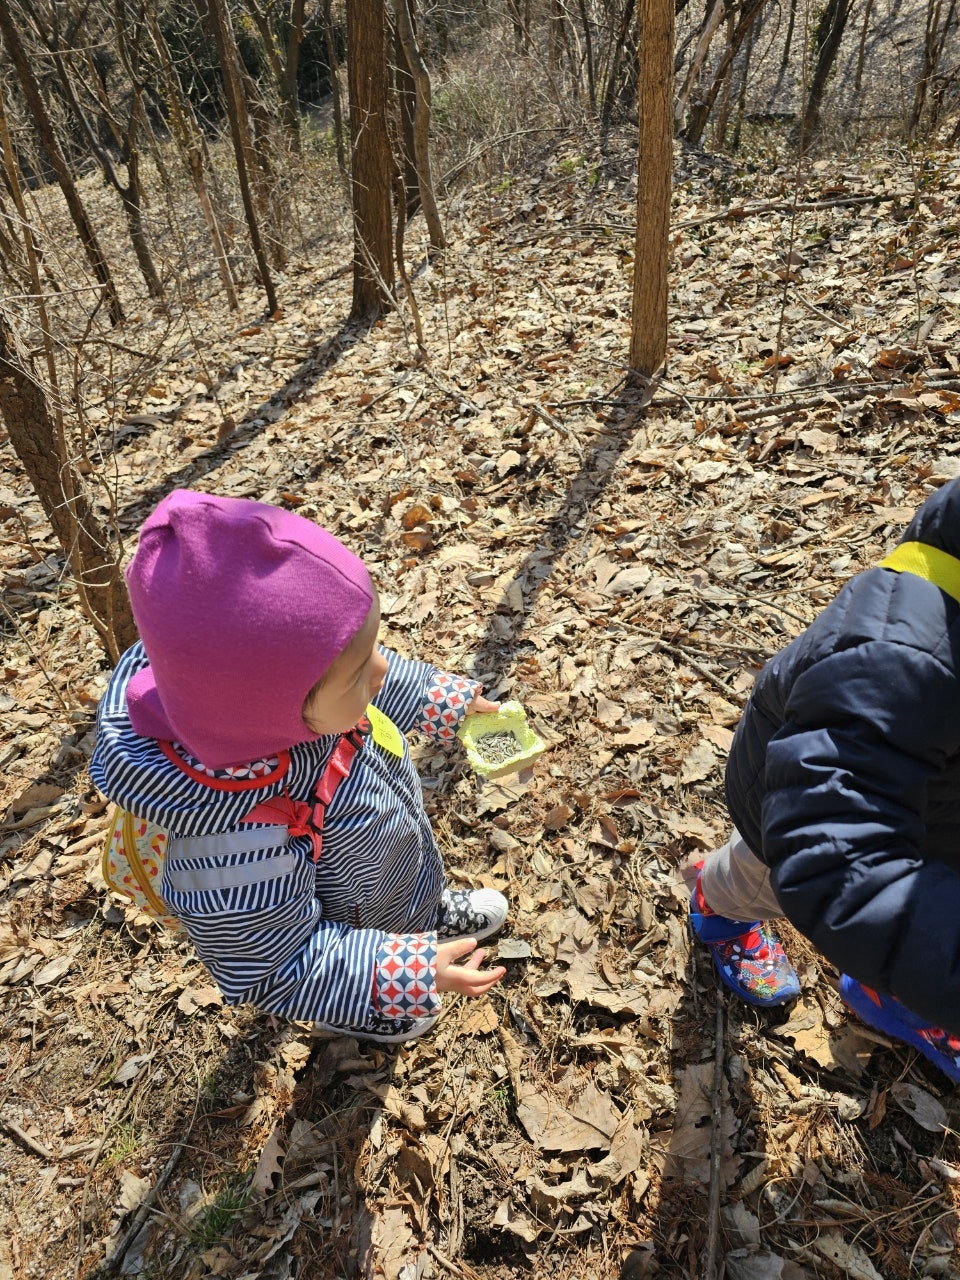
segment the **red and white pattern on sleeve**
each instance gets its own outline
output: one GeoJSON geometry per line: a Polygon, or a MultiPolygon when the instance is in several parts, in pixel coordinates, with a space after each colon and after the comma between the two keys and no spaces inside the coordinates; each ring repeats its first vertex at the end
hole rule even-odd
{"type": "Polygon", "coordinates": [[[457,729],[466,712],[466,708],[481,691],[482,683],[444,672],[437,672],[434,682],[429,686],[416,728],[427,735],[439,741],[450,742],[455,738],[457,729]]]}
{"type": "Polygon", "coordinates": [[[436,967],[437,959],[436,936],[432,934],[389,935],[378,951],[374,987],[374,1003],[379,1014],[391,1018],[429,1017],[439,1012],[441,1003],[436,986],[436,967]]]}

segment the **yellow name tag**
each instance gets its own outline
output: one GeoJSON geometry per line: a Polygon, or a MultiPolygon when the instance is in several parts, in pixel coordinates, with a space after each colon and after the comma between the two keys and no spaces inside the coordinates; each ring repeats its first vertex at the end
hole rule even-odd
{"type": "Polygon", "coordinates": [[[404,740],[399,730],[388,716],[371,704],[366,707],[366,714],[371,724],[372,734],[374,742],[389,753],[402,758],[404,751],[404,740]]]}

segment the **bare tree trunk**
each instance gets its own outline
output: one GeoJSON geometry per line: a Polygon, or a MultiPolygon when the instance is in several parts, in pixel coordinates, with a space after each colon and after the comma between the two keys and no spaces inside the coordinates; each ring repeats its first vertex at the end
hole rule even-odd
{"type": "Polygon", "coordinates": [[[957,0],[950,0],[945,19],[942,13],[942,0],[928,0],[925,28],[924,50],[913,103],[907,129],[908,136],[913,138],[918,130],[926,104],[928,89],[937,72],[947,38],[956,18],[957,0]]]}
{"type": "Polygon", "coordinates": [[[270,268],[265,251],[250,184],[250,167],[256,163],[249,131],[249,122],[240,79],[236,43],[223,0],[207,0],[209,17],[220,60],[230,128],[237,168],[240,191],[252,245],[262,284],[265,290],[269,313],[274,314],[278,309],[278,302],[270,268]]]}
{"type": "Polygon", "coordinates": [[[165,99],[171,130],[180,150],[194,186],[213,246],[220,276],[230,309],[238,309],[238,300],[234,281],[218,216],[206,181],[203,140],[190,103],[182,97],[169,49],[158,23],[154,10],[146,6],[145,17],[158,55],[165,92],[165,99]]]}
{"type": "Polygon", "coordinates": [[[415,90],[414,138],[415,150],[415,161],[420,200],[428,230],[431,254],[439,254],[445,247],[446,243],[435,195],[430,159],[429,140],[431,109],[431,86],[429,74],[420,49],[414,24],[413,0],[396,0],[395,9],[398,32],[406,60],[414,80],[415,90]]]}
{"type": "Polygon", "coordinates": [[[301,46],[304,36],[305,10],[305,0],[293,0],[281,87],[285,110],[288,114],[289,129],[297,155],[301,155],[301,144],[298,76],[301,46]]]}
{"type": "Polygon", "coordinates": [[[608,70],[608,77],[601,112],[600,125],[601,141],[604,142],[608,133],[617,96],[617,82],[619,75],[621,54],[626,43],[627,33],[634,14],[636,0],[624,0],[624,4],[618,34],[614,44],[608,70]]]}
{"type": "Polygon", "coordinates": [[[682,136],[690,145],[698,146],[717,97],[733,62],[753,22],[757,19],[765,0],[744,0],[734,32],[718,64],[710,87],[690,108],[682,136]]]}
{"type": "MultiPolygon", "coordinates": [[[[716,113],[713,137],[713,148],[718,151],[723,149],[728,125],[731,87],[735,62],[731,60],[726,69],[719,95],[719,107],[716,113]]],[[[727,42],[732,42],[735,26],[734,10],[730,9],[727,14],[727,42]]]]}
{"type": "Polygon", "coordinates": [[[638,11],[638,112],[639,122],[637,219],[629,367],[651,378],[663,364],[666,352],[670,206],[672,185],[674,0],[640,0],[638,11]]]}
{"type": "MultiPolygon", "coordinates": [[[[405,210],[406,219],[411,220],[421,206],[420,189],[416,160],[416,83],[402,41],[397,17],[395,12],[392,30],[394,51],[392,91],[395,97],[399,122],[399,131],[394,148],[397,160],[399,177],[403,192],[403,200],[400,207],[405,210]]],[[[405,0],[396,0],[393,8],[397,9],[405,0]]]]}
{"type": "Polygon", "coordinates": [[[592,38],[591,22],[587,12],[585,0],[578,0],[578,4],[584,38],[585,57],[587,73],[589,107],[591,116],[596,118],[597,108],[594,58],[592,38]]]}
{"type": "Polygon", "coordinates": [[[855,93],[859,95],[862,88],[866,46],[874,4],[874,0],[866,0],[859,42],[854,87],[855,93]]]}
{"type": "Polygon", "coordinates": [[[391,187],[392,162],[387,121],[386,13],[384,0],[347,0],[349,106],[352,147],[352,194],[354,231],[353,298],[350,318],[354,320],[375,317],[393,305],[394,265],[392,238],[391,187]]]}
{"type": "Polygon", "coordinates": [[[680,127],[688,101],[708,54],[713,37],[723,17],[724,11],[724,0],[713,0],[712,4],[707,7],[696,47],[676,101],[675,112],[676,127],[680,127]]]}
{"type": "Polygon", "coordinates": [[[50,117],[44,104],[40,88],[22,43],[8,3],[0,0],[0,33],[17,73],[18,79],[48,160],[57,178],[89,263],[106,299],[112,325],[123,324],[124,316],[118,293],[108,265],[76,188],[69,166],[61,149],[50,117]]]}
{"type": "MultiPolygon", "coordinates": [[[[788,24],[777,79],[769,100],[771,110],[779,94],[789,65],[789,61],[795,29],[797,8],[797,0],[790,0],[788,24]]],[[[868,0],[868,8],[872,4],[873,0],[868,0]]],[[[859,84],[856,89],[859,93],[859,84]]]]}
{"type": "Polygon", "coordinates": [[[818,134],[823,100],[828,79],[833,67],[847,23],[855,0],[827,0],[816,27],[813,38],[814,68],[798,132],[795,139],[800,151],[804,152],[809,149],[818,134]]]}
{"type": "MultiPolygon", "coordinates": [[[[284,229],[287,211],[284,190],[284,174],[288,166],[278,159],[273,141],[273,121],[256,82],[244,66],[237,50],[235,65],[239,76],[240,89],[246,112],[247,139],[250,149],[248,156],[248,170],[252,178],[254,195],[260,212],[261,224],[265,229],[264,240],[273,266],[279,270],[286,266],[287,250],[284,229]]],[[[229,32],[233,37],[232,25],[229,32]]]]}
{"type": "Polygon", "coordinates": [[[507,0],[507,6],[513,26],[516,51],[526,56],[530,53],[530,39],[529,4],[522,9],[520,0],[507,0]]]}
{"type": "MultiPolygon", "coordinates": [[[[81,605],[114,661],[137,637],[120,567],[120,552],[113,550],[90,504],[81,479],[68,454],[60,411],[51,414],[29,355],[18,350],[7,319],[0,312],[0,417],[5,423],[13,449],[21,461],[73,571],[81,605]]],[[[0,146],[7,183],[16,207],[51,381],[56,391],[56,367],[33,230],[23,200],[16,158],[13,152],[3,102],[0,95],[0,146]]]]}
{"type": "Polygon", "coordinates": [[[272,28],[269,19],[256,0],[245,0],[246,6],[259,32],[263,49],[276,83],[281,104],[281,117],[285,134],[294,153],[299,156],[302,150],[301,144],[299,106],[297,84],[300,45],[303,38],[305,0],[293,0],[290,18],[290,29],[284,52],[281,56],[278,38],[272,28]]]}
{"type": "Polygon", "coordinates": [[[739,151],[741,134],[744,130],[744,116],[746,109],[746,93],[750,80],[750,64],[753,59],[756,36],[756,29],[760,24],[755,22],[749,31],[744,52],[744,62],[740,70],[740,87],[737,91],[737,114],[736,123],[733,127],[733,136],[730,142],[731,151],[739,151]]]}
{"type": "Polygon", "coordinates": [[[12,292],[16,294],[25,293],[31,287],[19,242],[19,238],[22,232],[21,221],[8,207],[6,198],[0,193],[0,270],[9,282],[12,292]]]}
{"type": "Polygon", "coordinates": [[[731,150],[735,152],[739,149],[745,112],[749,75],[757,30],[759,24],[755,23],[751,27],[747,38],[741,70],[737,100],[737,110],[733,136],[731,142],[731,150]]]}
{"type": "Polygon", "coordinates": [[[340,173],[346,175],[347,168],[344,139],[343,114],[339,76],[339,64],[334,35],[331,8],[331,0],[322,0],[323,22],[332,100],[336,153],[340,173]]]}
{"type": "Polygon", "coordinates": [[[84,611],[96,627],[113,662],[136,640],[137,634],[118,561],[82,487],[82,481],[69,460],[65,459],[42,391],[29,367],[23,367],[16,353],[11,332],[0,317],[0,413],[9,433],[10,441],[27,474],[59,542],[72,567],[84,611]]]}
{"type": "Polygon", "coordinates": [[[128,182],[119,192],[127,222],[131,242],[150,297],[163,298],[164,291],[152,259],[143,223],[142,192],[140,177],[140,159],[134,134],[136,125],[131,122],[128,153],[126,158],[128,182]]]}
{"type": "MultiPolygon", "coordinates": [[[[63,57],[63,49],[56,10],[52,10],[53,25],[49,34],[39,30],[39,22],[35,21],[41,39],[49,51],[67,104],[101,170],[105,181],[119,195],[135,256],[150,298],[162,298],[164,291],[154,264],[144,228],[137,138],[141,89],[126,56],[126,22],[122,0],[118,0],[115,13],[121,57],[132,83],[128,122],[124,130],[114,115],[88,53],[90,81],[100,105],[102,115],[124,154],[127,170],[127,183],[122,183],[107,150],[103,147],[79,99],[72,75],[63,57]]],[[[73,46],[81,34],[80,23],[65,43],[73,46]]]]}
{"type": "Polygon", "coordinates": [[[565,18],[560,0],[550,0],[550,8],[548,22],[548,63],[551,69],[555,72],[559,69],[563,44],[563,29],[565,18]]]}

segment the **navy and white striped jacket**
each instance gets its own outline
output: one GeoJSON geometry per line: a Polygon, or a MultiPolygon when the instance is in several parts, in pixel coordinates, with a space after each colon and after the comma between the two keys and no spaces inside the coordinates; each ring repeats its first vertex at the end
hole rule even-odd
{"type": "MultiPolygon", "coordinates": [[[[307,802],[339,738],[331,734],[242,768],[208,770],[179,746],[136,735],[125,707],[127,684],[147,661],[140,642],[123,654],[98,710],[97,741],[90,771],[94,783],[116,804],[167,829],[170,835],[160,895],[184,926],[199,955],[231,1004],[250,1002],[261,1010],[338,1029],[377,1029],[385,1019],[426,1016],[437,1011],[435,922],[445,881],[440,854],[424,808],[421,787],[404,738],[402,759],[367,737],[326,810],[321,857],[315,864],[310,836],[291,836],[284,828],[241,821],[256,805],[286,792],[294,802],[307,802]]],[[[415,729],[448,742],[479,685],[380,648],[390,665],[374,703],[404,734],[415,729]]]]}

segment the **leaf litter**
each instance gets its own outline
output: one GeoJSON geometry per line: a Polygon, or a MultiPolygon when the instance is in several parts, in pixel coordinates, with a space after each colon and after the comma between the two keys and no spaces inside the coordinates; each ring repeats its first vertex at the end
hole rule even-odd
{"type": "Polygon", "coordinates": [[[37,505],[6,450],[4,589],[18,620],[3,666],[0,988],[3,1001],[0,1209],[10,1229],[0,1264],[12,1277],[132,1274],[185,1277],[597,1277],[695,1274],[715,1231],[731,1277],[954,1275],[960,1159],[955,1092],[920,1058],[848,1020],[836,995],[836,974],[788,927],[783,932],[805,987],[794,1009],[761,1014],[718,997],[708,960],[689,944],[685,907],[693,862],[725,838],[722,765],[755,671],[827,602],[847,577],[881,557],[931,487],[960,472],[955,243],[960,172],[952,154],[929,158],[937,206],[910,188],[906,162],[816,162],[801,173],[800,206],[839,185],[861,203],[799,211],[793,238],[783,192],[796,170],[736,175],[694,153],[677,154],[670,363],[642,405],[622,386],[629,316],[635,158],[625,137],[601,161],[604,183],[577,180],[582,139],[537,151],[506,197],[480,186],[457,197],[443,272],[424,267],[416,283],[429,360],[416,359],[402,314],[349,334],[344,235],[319,240],[275,321],[232,325],[206,303],[203,368],[181,344],[129,395],[111,444],[118,527],[129,537],[165,489],[179,483],[280,503],[327,524],[363,554],[382,590],[385,639],[398,649],[483,678],[490,695],[521,700],[549,749],[532,770],[489,782],[422,742],[414,750],[451,879],[508,893],[507,980],[482,1001],[450,1002],[434,1034],[395,1053],[224,1006],[188,945],[108,898],[96,866],[108,813],[86,778],[95,703],[108,678],[37,505]],[[910,236],[927,251],[906,270],[910,236]],[[783,277],[785,244],[801,245],[783,277]]]}

